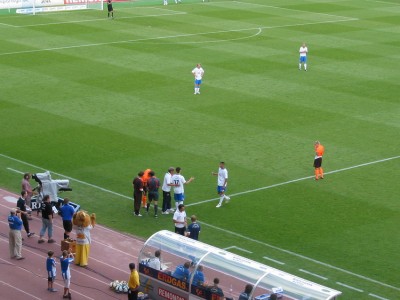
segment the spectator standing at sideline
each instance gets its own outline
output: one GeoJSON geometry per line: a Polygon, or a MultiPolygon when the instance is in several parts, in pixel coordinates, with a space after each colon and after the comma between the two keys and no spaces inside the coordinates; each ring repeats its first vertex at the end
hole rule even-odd
{"type": "Polygon", "coordinates": [[[162,214],[166,214],[173,213],[175,210],[171,208],[171,188],[173,184],[171,179],[174,173],[174,168],[170,167],[164,176],[163,184],[162,187],[163,195],[162,214]]]}
{"type": "Polygon", "coordinates": [[[128,283],[128,289],[129,287],[128,294],[128,300],[137,300],[138,298],[139,287],[140,287],[139,275],[136,269],[135,268],[135,263],[130,263],[129,266],[130,271],[130,275],[128,283]]]}
{"type": "Polygon", "coordinates": [[[191,224],[189,225],[186,233],[188,237],[194,239],[194,240],[198,240],[201,228],[200,224],[197,221],[197,217],[194,215],[192,215],[191,218],[191,224]]]}
{"type": "Polygon", "coordinates": [[[30,237],[34,235],[34,233],[30,231],[29,223],[28,218],[28,213],[26,207],[26,202],[27,192],[25,191],[21,191],[21,198],[20,196],[17,202],[17,207],[18,207],[21,214],[21,219],[23,223],[23,225],[28,237],[30,237]]]}
{"type": "Polygon", "coordinates": [[[24,259],[21,254],[22,246],[22,237],[21,233],[22,225],[23,224],[21,219],[19,210],[18,210],[14,208],[10,210],[10,214],[8,217],[8,222],[10,230],[9,231],[9,245],[10,257],[15,259],[20,260],[24,259]]]}
{"type": "Polygon", "coordinates": [[[65,198],[63,202],[63,205],[60,209],[60,213],[62,217],[63,222],[64,234],[64,240],[69,238],[73,227],[72,220],[73,216],[75,212],[74,208],[69,204],[69,198],[65,198]]]}
{"type": "Polygon", "coordinates": [[[175,233],[182,235],[185,235],[186,228],[187,224],[187,220],[186,216],[185,207],[182,203],[178,207],[177,212],[176,210],[173,217],[173,221],[175,226],[175,233]]]}
{"type": "Polygon", "coordinates": [[[188,180],[186,182],[185,177],[181,175],[181,169],[182,168],[178,167],[175,169],[176,173],[172,176],[171,180],[174,185],[174,198],[177,210],[180,204],[182,204],[185,199],[184,190],[184,185],[191,183],[194,179],[194,177],[192,177],[188,180]]]}
{"type": "Polygon", "coordinates": [[[32,188],[30,184],[30,180],[31,176],[30,173],[25,173],[21,183],[21,190],[27,192],[27,195],[25,199],[26,203],[26,204],[30,209],[31,205],[31,198],[33,194],[33,192],[32,188]]]}
{"type": "Polygon", "coordinates": [[[41,209],[42,209],[42,228],[40,232],[40,238],[37,243],[43,243],[45,242],[43,238],[47,229],[48,235],[48,243],[53,243],[56,241],[52,239],[53,231],[53,211],[52,206],[50,200],[50,196],[48,195],[43,196],[43,201],[41,209]]]}
{"type": "Polygon", "coordinates": [[[143,216],[140,213],[140,209],[143,195],[144,191],[144,187],[142,178],[144,174],[144,172],[142,171],[140,171],[137,177],[135,177],[132,184],[133,184],[133,188],[134,208],[134,215],[139,217],[143,216]]]}
{"type": "Polygon", "coordinates": [[[229,202],[230,198],[229,196],[225,195],[227,187],[228,179],[228,171],[225,167],[225,163],[224,162],[220,162],[218,171],[217,173],[213,172],[212,171],[212,175],[217,176],[218,176],[217,181],[217,191],[220,197],[219,203],[217,204],[217,208],[221,207],[224,198],[226,202],[229,202]]]}

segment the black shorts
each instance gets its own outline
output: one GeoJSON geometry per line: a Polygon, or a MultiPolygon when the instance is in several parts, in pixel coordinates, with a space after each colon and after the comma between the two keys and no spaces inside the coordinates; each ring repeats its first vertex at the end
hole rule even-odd
{"type": "Polygon", "coordinates": [[[63,221],[63,227],[66,232],[71,232],[72,230],[73,224],[72,226],[72,221],[64,220],[63,221]]]}
{"type": "Polygon", "coordinates": [[[184,236],[186,231],[186,227],[182,227],[182,228],[175,227],[175,233],[179,234],[184,236]]]}
{"type": "Polygon", "coordinates": [[[110,4],[108,4],[107,8],[108,6],[108,12],[112,12],[113,10],[113,6],[110,4]]]}
{"type": "Polygon", "coordinates": [[[151,190],[148,194],[148,201],[151,202],[152,200],[157,201],[158,201],[159,197],[159,193],[157,192],[151,192],[151,190]]]}
{"type": "Polygon", "coordinates": [[[314,161],[314,168],[320,168],[322,165],[322,157],[318,157],[320,158],[316,158],[314,161]]]}

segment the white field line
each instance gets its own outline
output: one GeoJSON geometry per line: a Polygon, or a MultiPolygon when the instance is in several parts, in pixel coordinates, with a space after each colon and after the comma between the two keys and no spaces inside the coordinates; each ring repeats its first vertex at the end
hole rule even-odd
{"type": "Polygon", "coordinates": [[[400,4],[398,3],[386,1],[370,0],[366,0],[369,2],[379,3],[388,4],[395,6],[400,6],[400,4]]]}
{"type": "Polygon", "coordinates": [[[299,271],[313,276],[324,280],[326,280],[329,278],[313,273],[303,269],[299,269],[299,271]]]}
{"type": "Polygon", "coordinates": [[[88,47],[106,46],[111,45],[129,43],[134,43],[174,38],[187,37],[215,34],[235,32],[252,31],[252,30],[273,29],[292,27],[323,24],[343,22],[354,21],[359,19],[345,19],[347,20],[342,20],[314,22],[291,24],[287,25],[267,26],[260,26],[249,28],[236,29],[232,30],[227,30],[213,31],[200,33],[171,35],[169,36],[163,36],[147,38],[134,39],[130,40],[124,40],[109,42],[96,43],[75,45],[71,46],[65,46],[49,48],[19,51],[0,53],[0,56],[4,56],[11,55],[33,53],[49,51],[53,51],[74,49],[88,47]]]}
{"type": "MultiPolygon", "coordinates": [[[[357,274],[347,270],[322,262],[300,254],[263,242],[216,226],[203,222],[201,223],[204,225],[240,238],[246,240],[259,244],[296,257],[336,270],[353,276],[376,284],[400,291],[400,288],[373,279],[362,275],[357,274]]],[[[399,156],[392,157],[374,161],[328,172],[324,174],[331,174],[345,171],[357,168],[388,161],[400,158],[399,156]]],[[[314,176],[305,177],[268,186],[238,193],[231,195],[233,196],[245,194],[279,186],[304,180],[312,178],[314,176]]],[[[111,191],[83,181],[72,178],[56,172],[50,171],[52,173],[78,182],[82,184],[87,185],[112,194],[131,199],[130,197],[111,191]]],[[[16,162],[42,170],[46,170],[46,169],[0,153],[0,156],[16,162]]],[[[215,200],[216,199],[205,200],[195,204],[199,204],[215,200]]],[[[189,206],[194,204],[189,204],[189,206]]]]}
{"type": "Polygon", "coordinates": [[[369,293],[368,295],[375,298],[382,300],[389,300],[389,299],[382,297],[372,293],[369,293]]]}
{"type": "MultiPolygon", "coordinates": [[[[44,23],[25,25],[18,26],[16,25],[9,25],[17,28],[35,27],[40,26],[55,25],[83,23],[91,22],[106,21],[110,22],[111,21],[106,18],[100,18],[96,19],[92,19],[80,20],[70,21],[58,22],[44,23]]],[[[186,12],[176,12],[174,13],[157,14],[151,15],[132,16],[128,17],[117,17],[118,21],[120,19],[132,19],[150,17],[170,16],[174,15],[178,15],[187,14],[186,12]]]]}
{"type": "Polygon", "coordinates": [[[274,262],[281,265],[285,265],[285,263],[271,258],[266,256],[263,256],[264,259],[274,262]]]}
{"type": "MultiPolygon", "coordinates": [[[[313,174],[312,176],[309,176],[296,179],[283,182],[267,186],[245,191],[232,194],[229,194],[230,197],[251,193],[268,189],[276,187],[293,183],[314,178],[313,174]]],[[[349,170],[374,164],[380,163],[400,158],[400,156],[395,156],[393,157],[387,158],[370,162],[357,165],[349,167],[331,171],[327,172],[324,173],[324,175],[332,174],[349,170]]],[[[192,203],[185,205],[186,206],[192,206],[202,204],[208,202],[214,201],[220,199],[218,198],[212,198],[214,199],[203,200],[198,202],[192,203]]]]}
{"type": "Polygon", "coordinates": [[[314,263],[346,274],[356,277],[363,280],[395,290],[400,291],[400,288],[379,281],[344,269],[325,263],[303,255],[281,248],[249,237],[235,232],[231,231],[206,223],[202,221],[201,224],[209,227],[240,238],[245,240],[259,244],[273,249],[282,252],[314,263]]]}
{"type": "Polygon", "coordinates": [[[339,282],[336,282],[336,284],[340,285],[349,289],[357,291],[361,293],[365,292],[361,289],[359,289],[355,287],[339,282]]]}
{"type": "Polygon", "coordinates": [[[235,249],[248,253],[254,253],[250,251],[236,246],[230,246],[225,248],[224,249],[224,250],[235,249]]]}
{"type": "Polygon", "coordinates": [[[355,18],[336,15],[324,13],[320,13],[316,12],[306,11],[295,9],[281,7],[268,5],[264,4],[248,3],[243,2],[239,1],[233,1],[233,2],[245,5],[261,6],[262,7],[270,8],[284,10],[292,11],[296,12],[307,13],[311,14],[328,16],[333,17],[337,17],[344,18],[353,19],[355,18]]]}

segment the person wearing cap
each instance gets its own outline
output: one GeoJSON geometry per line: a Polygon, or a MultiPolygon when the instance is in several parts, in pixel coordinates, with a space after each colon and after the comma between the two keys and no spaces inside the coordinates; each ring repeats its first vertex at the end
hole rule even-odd
{"type": "Polygon", "coordinates": [[[23,222],[22,222],[20,214],[20,211],[14,208],[10,210],[10,214],[8,218],[9,228],[10,228],[9,235],[9,243],[10,257],[15,259],[20,260],[24,259],[21,254],[22,246],[22,238],[21,231],[23,222]]]}
{"type": "Polygon", "coordinates": [[[175,212],[173,211],[175,210],[171,208],[171,187],[175,185],[171,181],[172,176],[174,173],[174,167],[170,167],[164,176],[163,184],[162,185],[163,197],[162,210],[162,214],[167,214],[175,212]]]}

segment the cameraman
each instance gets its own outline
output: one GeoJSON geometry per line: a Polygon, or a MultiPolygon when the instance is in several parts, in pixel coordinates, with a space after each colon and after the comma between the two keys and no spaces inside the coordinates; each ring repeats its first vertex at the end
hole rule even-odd
{"type": "Polygon", "coordinates": [[[9,228],[10,226],[9,237],[9,243],[10,257],[15,259],[20,260],[24,259],[21,254],[22,244],[22,237],[21,232],[22,226],[21,213],[19,209],[11,208],[10,214],[8,218],[9,228]]]}

